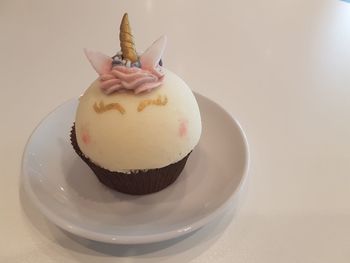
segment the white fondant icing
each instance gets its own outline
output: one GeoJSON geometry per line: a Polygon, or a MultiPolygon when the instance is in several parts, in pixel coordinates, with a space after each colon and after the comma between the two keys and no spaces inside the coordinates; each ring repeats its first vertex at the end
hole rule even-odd
{"type": "Polygon", "coordinates": [[[192,92],[183,80],[169,70],[164,69],[165,76],[163,84],[158,88],[150,92],[137,95],[126,93],[115,93],[108,95],[104,94],[99,87],[99,80],[94,81],[80,99],[75,121],[78,144],[84,154],[98,165],[111,171],[121,171],[126,172],[131,170],[160,168],[176,162],[185,157],[198,143],[201,132],[201,120],[198,105],[192,92]],[[110,110],[103,113],[96,113],[92,105],[101,101],[106,105],[110,103],[119,103],[125,110],[124,115],[116,110],[110,110]],[[149,99],[156,100],[159,96],[166,96],[168,101],[166,105],[149,105],[139,112],[138,107],[141,102],[149,99]]]}

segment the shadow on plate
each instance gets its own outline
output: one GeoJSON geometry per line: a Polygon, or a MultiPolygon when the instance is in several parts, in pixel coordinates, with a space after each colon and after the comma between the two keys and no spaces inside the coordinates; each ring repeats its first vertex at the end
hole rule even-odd
{"type": "Polygon", "coordinates": [[[76,254],[92,255],[96,260],[96,257],[134,257],[140,260],[140,262],[152,262],[158,258],[164,260],[168,256],[179,256],[179,262],[187,262],[203,253],[211,247],[222,234],[232,220],[234,214],[234,210],[227,211],[224,215],[198,230],[178,238],[156,243],[135,245],[122,245],[103,243],[86,239],[76,236],[61,229],[50,222],[40,213],[35,205],[31,201],[21,184],[19,192],[21,206],[25,216],[29,221],[33,227],[34,232],[39,233],[39,237],[35,234],[35,238],[44,238],[46,242],[52,243],[52,245],[58,244],[62,248],[71,253],[72,258],[79,256],[76,254]]]}

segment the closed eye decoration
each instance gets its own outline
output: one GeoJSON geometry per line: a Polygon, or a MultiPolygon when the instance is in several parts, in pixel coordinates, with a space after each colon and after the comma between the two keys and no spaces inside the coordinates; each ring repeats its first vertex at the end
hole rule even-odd
{"type": "MultiPolygon", "coordinates": [[[[126,111],[122,105],[118,103],[112,103],[106,104],[105,105],[103,101],[98,102],[100,103],[95,102],[93,106],[93,108],[97,114],[107,112],[105,111],[115,110],[119,111],[122,115],[126,113],[126,111]]],[[[138,104],[137,111],[139,112],[143,111],[146,107],[153,105],[158,106],[165,106],[168,102],[168,98],[165,96],[158,96],[157,99],[147,99],[140,101],[139,106],[138,104]]]]}
{"type": "Polygon", "coordinates": [[[100,101],[98,105],[95,101],[93,107],[96,113],[103,113],[110,110],[116,110],[120,112],[121,114],[125,114],[126,111],[125,110],[119,103],[110,103],[105,105],[103,101],[100,101]]]}
{"type": "Polygon", "coordinates": [[[142,100],[139,104],[137,110],[139,112],[143,111],[147,106],[154,105],[159,106],[163,106],[167,104],[168,100],[166,96],[163,96],[163,98],[160,96],[159,95],[157,99],[150,99],[142,100]]]}

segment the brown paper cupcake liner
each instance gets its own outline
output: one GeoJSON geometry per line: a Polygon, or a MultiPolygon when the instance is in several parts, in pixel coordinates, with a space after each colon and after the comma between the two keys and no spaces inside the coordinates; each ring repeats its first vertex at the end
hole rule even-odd
{"type": "Polygon", "coordinates": [[[72,126],[70,137],[72,146],[76,152],[81,158],[93,171],[101,183],[108,187],[123,193],[135,195],[143,195],[157,192],[174,183],[181,173],[191,152],[184,158],[177,162],[164,167],[163,168],[151,169],[145,171],[141,170],[136,171],[129,174],[107,170],[95,164],[87,157],[82,153],[76,139],[75,125],[72,126]]]}

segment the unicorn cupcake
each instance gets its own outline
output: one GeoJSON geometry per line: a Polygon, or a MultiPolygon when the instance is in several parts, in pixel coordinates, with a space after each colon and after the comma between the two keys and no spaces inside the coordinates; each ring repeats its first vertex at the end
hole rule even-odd
{"type": "Polygon", "coordinates": [[[95,51],[85,50],[85,54],[99,76],[84,93],[80,98],[75,120],[71,133],[72,145],[77,153],[91,168],[101,183],[120,192],[138,195],[153,193],[161,190],[173,183],[181,173],[191,152],[199,142],[201,131],[201,120],[198,105],[192,92],[183,80],[175,74],[163,67],[161,59],[166,45],[167,40],[165,36],[160,37],[143,53],[137,53],[127,14],[124,14],[121,24],[119,36],[121,51],[111,57],[95,51]]]}

